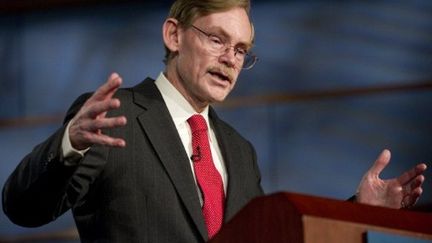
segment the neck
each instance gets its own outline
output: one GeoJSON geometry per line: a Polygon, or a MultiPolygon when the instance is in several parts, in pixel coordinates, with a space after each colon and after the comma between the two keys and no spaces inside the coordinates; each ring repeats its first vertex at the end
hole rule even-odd
{"type": "Polygon", "coordinates": [[[199,100],[199,99],[191,94],[186,88],[185,81],[181,79],[175,69],[174,65],[170,65],[168,64],[165,69],[164,73],[169,82],[174,86],[187,101],[193,108],[197,113],[199,113],[203,112],[205,108],[209,105],[209,103],[204,101],[199,100]]]}

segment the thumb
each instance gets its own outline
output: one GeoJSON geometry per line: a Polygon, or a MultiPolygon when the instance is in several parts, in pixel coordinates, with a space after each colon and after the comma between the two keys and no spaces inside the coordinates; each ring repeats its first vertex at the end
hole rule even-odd
{"type": "Polygon", "coordinates": [[[387,166],[390,161],[391,155],[390,151],[388,149],[384,149],[378,157],[372,166],[369,170],[369,174],[370,174],[378,178],[383,169],[387,166]]]}

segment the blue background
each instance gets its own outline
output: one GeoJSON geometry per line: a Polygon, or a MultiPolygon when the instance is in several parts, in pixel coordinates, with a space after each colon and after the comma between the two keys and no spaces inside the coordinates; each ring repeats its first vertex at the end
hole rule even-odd
{"type": "MultiPolygon", "coordinates": [[[[354,193],[363,174],[371,165],[383,148],[392,150],[392,162],[383,174],[383,178],[394,177],[419,162],[427,162],[431,167],[432,155],[432,1],[397,1],[252,1],[252,16],[256,32],[256,44],[254,51],[259,57],[259,61],[254,68],[241,74],[236,88],[227,100],[227,104],[243,97],[256,102],[232,106],[217,105],[218,113],[256,146],[266,192],[291,191],[345,200],[354,193]],[[270,102],[258,102],[263,95],[283,95],[295,98],[270,102]],[[378,92],[349,92],[358,89],[373,90],[378,87],[384,88],[378,92]],[[409,88],[418,84],[426,84],[424,89],[409,88]],[[336,91],[343,95],[325,95],[336,91]]],[[[162,62],[164,51],[161,36],[161,28],[168,11],[168,5],[166,1],[161,3],[147,3],[109,4],[2,11],[0,17],[0,153],[0,184],[4,182],[25,154],[60,126],[62,118],[70,104],[81,93],[94,90],[103,83],[111,72],[116,71],[122,75],[125,87],[134,85],[148,76],[155,78],[164,67],[162,62]]],[[[11,237],[67,229],[74,226],[70,212],[49,225],[33,229],[23,228],[12,224],[4,214],[0,212],[0,236],[11,237]]],[[[427,171],[424,195],[417,204],[430,212],[432,201],[431,171],[427,171]]]]}

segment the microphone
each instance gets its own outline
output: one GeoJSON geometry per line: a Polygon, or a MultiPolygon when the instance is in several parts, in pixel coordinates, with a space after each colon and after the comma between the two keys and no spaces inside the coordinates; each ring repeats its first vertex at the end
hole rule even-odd
{"type": "Polygon", "coordinates": [[[198,147],[197,145],[196,150],[197,154],[195,154],[193,153],[190,158],[193,162],[199,162],[197,161],[201,160],[201,153],[199,145],[198,147]]]}

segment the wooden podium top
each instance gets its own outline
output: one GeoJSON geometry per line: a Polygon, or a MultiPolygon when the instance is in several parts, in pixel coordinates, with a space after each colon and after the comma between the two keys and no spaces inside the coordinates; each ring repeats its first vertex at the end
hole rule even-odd
{"type": "Polygon", "coordinates": [[[221,232],[211,241],[212,243],[223,242],[305,242],[305,217],[324,219],[330,222],[346,222],[352,225],[364,225],[379,228],[391,229],[396,231],[411,232],[432,237],[432,213],[417,212],[406,210],[400,210],[355,203],[344,201],[313,196],[285,192],[259,197],[253,200],[222,228],[221,232]],[[286,241],[280,239],[290,239],[286,241]]]}

